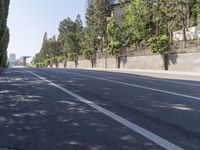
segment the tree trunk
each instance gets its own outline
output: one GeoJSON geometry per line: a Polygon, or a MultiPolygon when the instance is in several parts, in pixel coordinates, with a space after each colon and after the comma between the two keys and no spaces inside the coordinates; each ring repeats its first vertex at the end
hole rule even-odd
{"type": "Polygon", "coordinates": [[[184,48],[186,48],[186,39],[187,41],[186,34],[186,13],[185,15],[184,10],[183,6],[184,8],[183,3],[181,3],[181,7],[182,11],[181,9],[182,13],[181,11],[182,24],[183,38],[184,44],[184,48]]]}
{"type": "Polygon", "coordinates": [[[173,31],[168,23],[168,35],[170,39],[170,44],[173,45],[173,31]]]}
{"type": "Polygon", "coordinates": [[[186,48],[186,43],[187,39],[186,34],[186,29],[184,25],[183,30],[183,38],[184,44],[184,48],[186,48]]]}
{"type": "Polygon", "coordinates": [[[160,26],[158,22],[156,22],[156,36],[160,36],[160,26]]]}
{"type": "Polygon", "coordinates": [[[64,60],[64,68],[66,68],[67,64],[67,60],[65,55],[64,60]]]}
{"type": "Polygon", "coordinates": [[[167,54],[161,54],[161,56],[163,60],[163,68],[164,70],[168,70],[169,62],[169,55],[167,54]]]}
{"type": "Polygon", "coordinates": [[[119,56],[117,56],[117,68],[120,69],[120,67],[121,57],[119,56]]]}
{"type": "Polygon", "coordinates": [[[76,69],[78,65],[78,61],[76,60],[75,60],[75,67],[76,69]]]}

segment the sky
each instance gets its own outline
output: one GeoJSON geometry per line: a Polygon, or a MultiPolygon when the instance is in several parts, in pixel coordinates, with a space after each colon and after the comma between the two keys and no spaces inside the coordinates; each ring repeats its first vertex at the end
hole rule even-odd
{"type": "Polygon", "coordinates": [[[50,39],[54,35],[58,36],[58,30],[59,22],[68,17],[72,18],[74,20],[79,13],[84,23],[85,20],[86,0],[11,0],[10,3],[9,13],[8,20],[8,26],[10,30],[10,40],[8,48],[8,54],[15,53],[17,58],[24,56],[34,56],[40,50],[44,33],[47,32],[50,39]]]}

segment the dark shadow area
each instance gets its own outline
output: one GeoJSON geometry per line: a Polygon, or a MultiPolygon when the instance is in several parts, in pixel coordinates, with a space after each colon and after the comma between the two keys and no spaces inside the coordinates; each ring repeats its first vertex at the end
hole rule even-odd
{"type": "Polygon", "coordinates": [[[124,68],[127,62],[127,55],[123,56],[122,55],[121,61],[123,65],[123,69],[124,68]]]}
{"type": "Polygon", "coordinates": [[[169,64],[171,62],[174,66],[177,62],[178,54],[176,53],[171,53],[173,54],[169,54],[169,64]]]}
{"type": "Polygon", "coordinates": [[[91,60],[92,68],[95,68],[96,67],[97,59],[96,58],[92,58],[91,60]]]}

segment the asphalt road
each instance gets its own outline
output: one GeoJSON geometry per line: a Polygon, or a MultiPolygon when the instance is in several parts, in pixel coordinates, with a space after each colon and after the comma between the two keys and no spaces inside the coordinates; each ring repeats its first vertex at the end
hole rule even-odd
{"type": "Polygon", "coordinates": [[[110,72],[82,70],[68,69],[10,69],[0,70],[0,150],[79,150],[142,150],[175,149],[200,150],[200,80],[193,81],[180,76],[180,80],[176,79],[166,79],[160,78],[146,75],[126,74],[110,72]]]}

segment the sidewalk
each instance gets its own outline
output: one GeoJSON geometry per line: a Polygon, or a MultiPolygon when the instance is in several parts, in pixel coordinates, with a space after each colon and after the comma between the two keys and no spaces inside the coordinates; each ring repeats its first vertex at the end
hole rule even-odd
{"type": "Polygon", "coordinates": [[[187,80],[200,81],[200,73],[190,72],[185,72],[173,71],[157,70],[147,70],[131,69],[112,69],[108,68],[110,69],[96,68],[79,68],[83,70],[88,70],[103,71],[110,72],[123,73],[139,75],[146,76],[154,77],[158,78],[171,79],[175,79],[182,80],[180,79],[187,80]]]}

